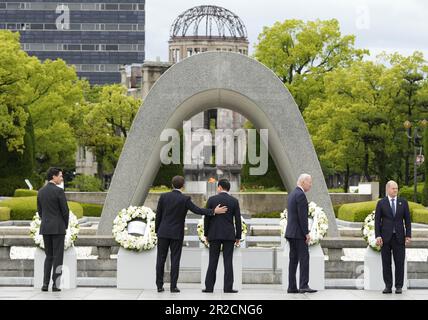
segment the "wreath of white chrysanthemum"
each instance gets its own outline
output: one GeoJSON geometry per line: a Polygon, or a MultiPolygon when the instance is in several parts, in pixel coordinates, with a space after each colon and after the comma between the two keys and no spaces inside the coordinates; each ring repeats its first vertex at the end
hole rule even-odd
{"type": "MultiPolygon", "coordinates": [[[[79,226],[77,217],[69,210],[69,222],[64,241],[64,248],[65,250],[73,246],[75,241],[77,238],[79,231],[79,226]]],[[[39,216],[38,211],[34,216],[30,225],[30,236],[34,241],[37,247],[44,249],[44,244],[43,235],[40,234],[40,230],[41,220],[39,216]]]]}
{"type": "Polygon", "coordinates": [[[143,207],[130,206],[129,208],[121,210],[116,218],[114,219],[112,232],[116,242],[120,244],[120,246],[128,250],[140,252],[144,250],[150,250],[156,247],[157,241],[157,237],[155,231],[155,214],[152,209],[142,206],[143,207]],[[136,219],[140,219],[147,224],[144,235],[142,236],[136,236],[129,234],[127,229],[128,223],[136,219]]]}
{"type": "MultiPolygon", "coordinates": [[[[209,248],[209,243],[206,238],[204,232],[204,219],[200,219],[198,224],[197,227],[197,231],[199,239],[203,245],[207,248],[209,248]]],[[[245,241],[248,230],[248,226],[243,218],[241,218],[241,231],[242,229],[240,243],[239,247],[241,247],[245,241]]]]}
{"type": "Polygon", "coordinates": [[[378,252],[381,251],[381,246],[376,245],[375,228],[375,211],[371,213],[365,218],[364,223],[362,228],[363,236],[369,247],[378,252]]]}
{"type": "MultiPolygon", "coordinates": [[[[310,231],[309,233],[311,239],[309,244],[310,246],[318,244],[326,235],[328,230],[328,218],[326,214],[322,208],[318,206],[314,202],[310,202],[308,206],[309,206],[308,215],[308,227],[310,231]]],[[[287,216],[288,212],[286,208],[281,214],[280,217],[281,236],[284,237],[287,224],[287,216]]]]}

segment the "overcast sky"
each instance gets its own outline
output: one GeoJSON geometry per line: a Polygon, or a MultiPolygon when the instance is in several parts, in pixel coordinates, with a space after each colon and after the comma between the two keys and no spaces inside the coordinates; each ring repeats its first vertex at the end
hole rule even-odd
{"type": "Polygon", "coordinates": [[[159,56],[163,62],[168,59],[168,41],[171,24],[179,14],[195,6],[208,4],[222,6],[237,14],[243,21],[247,27],[250,45],[250,55],[253,51],[253,48],[259,34],[264,26],[271,26],[277,21],[283,21],[287,19],[297,19],[308,20],[337,18],[340,22],[342,34],[356,34],[356,47],[369,49],[373,56],[384,50],[388,52],[398,52],[407,55],[416,50],[424,52],[425,57],[428,58],[428,1],[422,0],[292,0],[204,0],[146,0],[146,60],[154,60],[159,56]]]}

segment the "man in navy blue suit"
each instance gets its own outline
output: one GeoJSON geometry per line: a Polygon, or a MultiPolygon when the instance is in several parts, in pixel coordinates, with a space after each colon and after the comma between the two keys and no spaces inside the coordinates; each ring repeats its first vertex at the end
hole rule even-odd
{"type": "Polygon", "coordinates": [[[218,194],[209,198],[207,204],[207,208],[215,208],[220,205],[228,208],[226,214],[217,216],[210,216],[206,215],[204,218],[204,232],[209,242],[209,264],[205,280],[205,288],[202,292],[209,293],[213,292],[216,280],[216,274],[221,247],[223,247],[224,277],[224,293],[237,293],[238,291],[233,289],[234,276],[233,273],[233,258],[234,246],[240,244],[242,229],[242,224],[240,208],[238,200],[229,194],[231,185],[227,179],[221,179],[218,183],[218,194]]]}
{"type": "Polygon", "coordinates": [[[381,248],[383,275],[385,286],[383,293],[387,294],[392,293],[392,262],[391,256],[394,255],[395,271],[395,286],[397,294],[401,294],[404,280],[405,260],[405,246],[411,242],[411,222],[409,206],[407,201],[403,198],[397,197],[398,193],[398,184],[393,181],[389,181],[386,186],[386,190],[387,196],[379,201],[378,201],[375,213],[375,234],[377,243],[381,248]]]}
{"type": "Polygon", "coordinates": [[[181,292],[177,287],[177,283],[179,274],[179,268],[184,238],[185,220],[188,210],[196,214],[212,216],[219,214],[226,214],[227,208],[219,205],[210,209],[199,208],[191,201],[191,197],[187,196],[182,193],[184,187],[185,181],[184,177],[180,176],[175,176],[172,180],[173,191],[161,195],[158,204],[156,214],[155,229],[158,239],[156,273],[156,282],[158,292],[163,292],[164,276],[164,268],[169,248],[171,252],[171,272],[170,291],[174,293],[181,292]]]}
{"type": "Polygon", "coordinates": [[[285,236],[289,243],[290,248],[289,259],[289,283],[287,293],[312,293],[317,292],[309,287],[309,249],[310,237],[308,227],[308,202],[305,193],[311,190],[312,184],[312,177],[306,173],[299,176],[297,183],[297,187],[288,195],[288,205],[287,226],[285,236]],[[296,273],[298,264],[300,267],[300,279],[299,290],[297,289],[296,278],[296,273]]]}

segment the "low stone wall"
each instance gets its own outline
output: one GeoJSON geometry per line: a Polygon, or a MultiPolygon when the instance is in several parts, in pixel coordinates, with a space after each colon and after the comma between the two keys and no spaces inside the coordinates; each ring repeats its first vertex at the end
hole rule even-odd
{"type": "MultiPolygon", "coordinates": [[[[287,200],[288,194],[279,192],[265,193],[248,193],[243,192],[239,193],[232,193],[232,195],[238,199],[242,211],[250,215],[258,213],[268,213],[276,211],[283,211],[287,206],[287,200]]],[[[74,201],[83,203],[104,204],[107,193],[105,192],[66,192],[67,199],[70,201],[74,201]]],[[[361,194],[337,193],[331,193],[330,195],[333,205],[344,203],[351,203],[368,201],[372,200],[371,195],[361,194]]],[[[149,193],[145,202],[144,205],[153,209],[156,209],[158,200],[161,193],[149,193]]],[[[199,206],[205,206],[206,201],[205,194],[201,193],[185,193],[192,197],[192,201],[199,206]]]]}
{"type": "MultiPolygon", "coordinates": [[[[281,284],[282,267],[279,262],[279,257],[283,252],[281,247],[261,248],[243,248],[243,282],[249,284],[281,284]]],[[[78,259],[78,278],[107,278],[113,281],[116,276],[117,260],[113,255],[117,244],[112,237],[104,236],[86,236],[77,238],[76,247],[98,247],[98,259],[78,259]]],[[[341,261],[342,248],[365,248],[366,244],[363,239],[345,238],[327,238],[321,241],[321,245],[327,252],[328,259],[325,264],[325,279],[362,279],[364,270],[362,261],[341,261]]],[[[33,275],[34,261],[30,259],[24,260],[11,260],[10,255],[10,248],[14,246],[25,247],[30,247],[34,246],[33,240],[27,236],[0,236],[0,277],[3,282],[8,278],[31,278],[33,275]]],[[[201,250],[207,249],[184,247],[183,252],[180,273],[180,283],[200,283],[200,264],[201,250]]],[[[412,280],[417,279],[428,279],[428,263],[423,261],[408,261],[408,278],[412,280]]],[[[428,248],[428,238],[423,239],[415,239],[408,248],[428,248]]],[[[166,272],[170,268],[169,259],[167,259],[166,272]]],[[[165,279],[168,280],[168,272],[165,279]]]]}

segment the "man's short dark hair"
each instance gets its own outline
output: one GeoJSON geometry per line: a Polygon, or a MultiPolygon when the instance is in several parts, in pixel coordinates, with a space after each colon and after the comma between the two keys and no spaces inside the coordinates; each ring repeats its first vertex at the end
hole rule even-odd
{"type": "Polygon", "coordinates": [[[54,176],[58,176],[62,170],[58,168],[52,167],[48,169],[47,174],[47,180],[50,181],[52,180],[54,176]]]}
{"type": "Polygon", "coordinates": [[[222,187],[222,189],[226,191],[230,191],[231,186],[229,181],[226,179],[221,179],[220,181],[219,179],[218,185],[222,187]]]}
{"type": "Polygon", "coordinates": [[[180,176],[175,176],[174,178],[173,176],[172,182],[172,186],[176,189],[181,189],[184,185],[185,181],[184,177],[180,176]]]}

